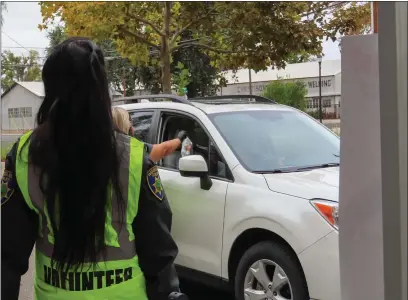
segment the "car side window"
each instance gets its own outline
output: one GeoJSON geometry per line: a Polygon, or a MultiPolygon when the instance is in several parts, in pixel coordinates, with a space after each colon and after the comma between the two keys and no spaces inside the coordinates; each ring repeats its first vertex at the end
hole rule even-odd
{"type": "Polygon", "coordinates": [[[134,111],[129,113],[132,121],[132,125],[134,130],[134,137],[140,141],[145,142],[147,142],[147,140],[149,132],[152,122],[154,112],[152,111],[134,111]]]}
{"type": "MultiPolygon", "coordinates": [[[[162,133],[159,141],[160,143],[174,138],[180,130],[185,130],[193,145],[192,153],[196,155],[201,155],[207,163],[210,177],[227,178],[228,170],[227,172],[228,166],[223,162],[222,157],[219,153],[218,150],[206,132],[198,122],[186,116],[174,115],[169,115],[163,114],[161,123],[162,127],[160,132],[162,133]]],[[[167,156],[159,163],[160,166],[178,171],[179,160],[181,157],[181,150],[179,149],[167,156]]]]}

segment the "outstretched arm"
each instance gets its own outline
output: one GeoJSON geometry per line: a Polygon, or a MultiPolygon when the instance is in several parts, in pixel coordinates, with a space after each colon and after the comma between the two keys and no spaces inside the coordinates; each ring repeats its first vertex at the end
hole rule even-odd
{"type": "Polygon", "coordinates": [[[172,153],[180,147],[182,142],[186,137],[187,135],[186,131],[180,131],[175,139],[163,142],[159,144],[152,145],[149,158],[154,162],[158,162],[159,161],[166,156],[172,153]]]}

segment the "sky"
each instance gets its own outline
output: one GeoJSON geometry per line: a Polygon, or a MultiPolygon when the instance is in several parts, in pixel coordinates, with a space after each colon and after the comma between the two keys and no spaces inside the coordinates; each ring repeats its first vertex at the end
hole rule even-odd
{"type": "MultiPolygon", "coordinates": [[[[29,49],[34,49],[38,51],[43,58],[45,49],[48,45],[48,40],[45,31],[39,31],[38,26],[42,20],[40,9],[38,2],[6,2],[7,6],[7,11],[3,12],[4,22],[1,35],[1,41],[2,51],[6,50],[10,50],[18,54],[27,54],[29,49]]],[[[340,59],[340,53],[337,42],[325,41],[323,44],[324,60],[340,59]]]]}

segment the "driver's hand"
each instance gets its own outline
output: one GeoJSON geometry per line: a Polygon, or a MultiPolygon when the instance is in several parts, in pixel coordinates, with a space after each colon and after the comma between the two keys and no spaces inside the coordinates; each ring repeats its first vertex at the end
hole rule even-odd
{"type": "Polygon", "coordinates": [[[183,130],[182,130],[177,134],[176,138],[180,140],[180,142],[184,142],[183,141],[187,136],[187,131],[183,130]]]}

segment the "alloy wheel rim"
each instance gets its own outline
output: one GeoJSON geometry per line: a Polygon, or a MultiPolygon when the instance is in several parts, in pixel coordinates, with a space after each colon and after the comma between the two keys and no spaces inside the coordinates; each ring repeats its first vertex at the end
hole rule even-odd
{"type": "Polygon", "coordinates": [[[293,297],[291,285],[288,277],[283,269],[276,263],[267,259],[261,259],[252,264],[250,268],[249,268],[245,277],[244,286],[244,300],[292,300],[293,297]]]}

